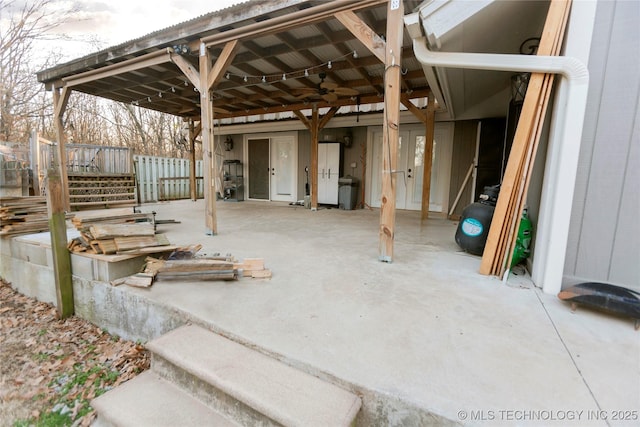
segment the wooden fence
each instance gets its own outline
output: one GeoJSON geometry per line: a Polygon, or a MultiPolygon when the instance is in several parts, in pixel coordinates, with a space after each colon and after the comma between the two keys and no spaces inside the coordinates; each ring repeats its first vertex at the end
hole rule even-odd
{"type": "MultiPolygon", "coordinates": [[[[136,171],[138,194],[138,202],[145,203],[169,200],[186,199],[190,198],[190,182],[189,177],[190,161],[186,159],[170,158],[150,156],[135,155],[134,160],[136,171]]],[[[203,175],[203,164],[202,160],[196,160],[196,182],[197,198],[203,198],[204,193],[202,177],[203,175]]]]}

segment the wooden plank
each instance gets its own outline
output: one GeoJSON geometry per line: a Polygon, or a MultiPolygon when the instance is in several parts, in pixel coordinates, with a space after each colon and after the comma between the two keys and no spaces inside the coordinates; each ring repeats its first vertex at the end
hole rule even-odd
{"type": "Polygon", "coordinates": [[[205,271],[228,270],[234,270],[234,264],[230,262],[208,259],[195,259],[193,260],[171,260],[163,261],[157,270],[159,272],[186,272],[205,271]]]}
{"type": "Polygon", "coordinates": [[[153,274],[145,273],[137,273],[137,274],[130,276],[125,279],[123,283],[129,286],[146,288],[150,287],[153,283],[155,277],[153,274]]]}
{"type": "Polygon", "coordinates": [[[144,236],[154,236],[155,234],[154,225],[148,222],[142,222],[140,223],[118,224],[95,224],[90,226],[90,232],[94,239],[111,239],[117,237],[144,236]]]}
{"type": "Polygon", "coordinates": [[[235,269],[242,270],[243,276],[247,277],[251,276],[253,272],[263,270],[265,269],[264,258],[246,258],[240,263],[235,263],[234,266],[235,269]]]}
{"type": "Polygon", "coordinates": [[[252,271],[251,273],[251,277],[254,278],[271,278],[272,276],[271,270],[265,269],[264,270],[252,271]]]}
{"type": "Polygon", "coordinates": [[[110,254],[115,254],[117,251],[117,247],[114,239],[103,239],[101,240],[95,240],[91,242],[91,246],[95,248],[95,244],[99,249],[101,253],[109,255],[110,254]]]}
{"type": "MultiPolygon", "coordinates": [[[[520,213],[516,211],[525,192],[520,184],[528,163],[532,157],[531,145],[537,137],[536,123],[542,123],[542,107],[546,107],[545,97],[548,97],[550,81],[542,73],[533,73],[531,76],[510,154],[493,218],[482,259],[480,269],[480,274],[488,274],[501,275],[504,268],[505,254],[508,250],[509,235],[513,233],[514,226],[519,220],[520,213]]],[[[562,35],[570,2],[562,0],[553,0],[550,6],[537,55],[551,55],[556,54],[560,46],[559,39],[562,35]]]]}
{"type": "MultiPolygon", "coordinates": [[[[513,250],[514,249],[523,210],[526,204],[527,194],[537,150],[541,136],[550,98],[555,75],[551,74],[545,74],[541,96],[541,101],[540,112],[534,123],[526,158],[523,165],[522,174],[519,183],[519,189],[516,206],[511,218],[511,225],[505,238],[505,248],[501,255],[500,263],[496,264],[496,275],[502,275],[509,266],[513,250]]],[[[565,6],[562,12],[562,20],[560,23],[551,47],[551,55],[559,55],[561,50],[570,9],[570,0],[563,5],[565,6]]]]}
{"type": "Polygon", "coordinates": [[[142,236],[120,237],[114,239],[117,250],[118,253],[143,248],[159,246],[168,246],[169,242],[165,235],[161,234],[153,236],[142,236]]]}
{"type": "Polygon", "coordinates": [[[117,251],[116,253],[119,255],[138,255],[153,254],[160,253],[169,252],[180,249],[182,246],[172,245],[164,245],[160,246],[156,246],[137,248],[137,249],[117,251]]]}
{"type": "Polygon", "coordinates": [[[385,262],[392,262],[395,233],[396,191],[396,174],[399,139],[400,111],[400,76],[401,54],[403,38],[403,13],[404,9],[403,2],[389,2],[387,10],[387,34],[384,83],[385,81],[383,135],[383,145],[382,150],[383,164],[381,177],[382,187],[379,234],[379,260],[385,262]]]}

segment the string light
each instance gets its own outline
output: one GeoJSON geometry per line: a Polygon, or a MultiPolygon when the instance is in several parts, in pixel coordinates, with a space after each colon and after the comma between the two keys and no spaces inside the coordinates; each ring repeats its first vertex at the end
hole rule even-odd
{"type": "MultiPolygon", "coordinates": [[[[227,80],[233,80],[232,77],[240,78],[244,83],[253,84],[260,82],[267,85],[270,81],[276,81],[281,77],[282,82],[290,78],[294,79],[303,78],[308,78],[311,74],[315,74],[322,71],[325,67],[328,69],[333,69],[333,62],[351,56],[356,59],[359,57],[357,51],[353,50],[346,54],[328,61],[324,63],[280,75],[262,75],[254,76],[245,74],[241,75],[226,72],[225,76],[227,80]]],[[[132,105],[139,106],[141,101],[152,102],[152,96],[147,96],[137,100],[130,101],[132,105]]],[[[176,93],[176,88],[173,86],[166,90],[158,92],[158,98],[163,98],[163,94],[170,92],[176,93]]],[[[185,87],[189,86],[188,80],[183,81],[185,87]]],[[[194,86],[194,91],[198,92],[198,88],[194,86]]]]}

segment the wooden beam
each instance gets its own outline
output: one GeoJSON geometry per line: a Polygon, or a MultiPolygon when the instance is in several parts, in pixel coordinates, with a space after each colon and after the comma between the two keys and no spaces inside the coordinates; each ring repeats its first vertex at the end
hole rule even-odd
{"type": "Polygon", "coordinates": [[[425,116],[426,120],[425,125],[425,145],[423,157],[423,171],[421,213],[421,221],[428,219],[430,199],[431,176],[432,170],[433,147],[435,120],[435,98],[431,91],[428,97],[427,111],[425,116]]]}
{"type": "Polygon", "coordinates": [[[327,125],[331,118],[333,118],[339,109],[339,107],[331,107],[329,111],[323,116],[318,125],[318,130],[322,129],[327,125]]]}
{"type": "Polygon", "coordinates": [[[385,52],[385,87],[382,155],[383,159],[382,176],[382,189],[380,213],[379,241],[379,260],[385,262],[393,262],[393,256],[395,228],[396,192],[396,175],[399,139],[400,105],[400,95],[401,55],[403,39],[403,2],[388,1],[387,10],[387,40],[385,52]]]}
{"type": "Polygon", "coordinates": [[[47,196],[46,194],[49,222],[49,228],[51,239],[51,244],[53,259],[55,284],[56,290],[57,310],[61,320],[74,314],[74,305],[70,255],[67,246],[67,231],[63,189],[61,180],[57,169],[52,169],[47,170],[47,196]]]}
{"type": "Polygon", "coordinates": [[[253,39],[259,36],[263,36],[283,32],[298,27],[309,25],[326,20],[338,12],[346,10],[352,11],[374,7],[385,3],[389,0],[361,0],[357,1],[330,1],[321,2],[316,6],[290,13],[263,21],[254,23],[246,26],[232,29],[203,38],[200,40],[208,46],[219,45],[235,40],[253,39]]]}
{"type": "MultiPolygon", "coordinates": [[[[201,115],[202,137],[204,189],[205,213],[205,225],[207,229],[207,234],[213,235],[217,234],[217,219],[216,204],[217,200],[216,185],[215,181],[217,168],[214,145],[213,128],[212,128],[214,116],[209,90],[200,91],[201,103],[201,115]]],[[[201,44],[200,55],[200,69],[201,87],[208,87],[208,80],[212,65],[210,53],[203,43],[201,44]]]]}
{"type": "Polygon", "coordinates": [[[207,82],[207,88],[210,89],[214,87],[218,84],[224,73],[235,57],[239,44],[238,39],[227,42],[217,59],[215,64],[209,74],[207,82]]]}
{"type": "Polygon", "coordinates": [[[314,103],[312,110],[312,116],[310,124],[311,140],[311,168],[310,172],[311,190],[311,210],[317,210],[318,202],[318,150],[319,128],[319,114],[317,105],[314,103]]]}
{"type": "Polygon", "coordinates": [[[293,112],[304,125],[307,129],[311,130],[311,122],[298,110],[294,110],[293,112]]]}
{"type": "Polygon", "coordinates": [[[406,95],[402,95],[401,98],[401,103],[419,120],[424,124],[428,123],[427,122],[427,116],[425,112],[414,105],[406,95]]]}
{"type": "Polygon", "coordinates": [[[138,70],[171,61],[170,57],[171,49],[167,48],[121,62],[85,72],[72,76],[61,79],[70,87],[112,76],[138,70]]]}
{"type": "Polygon", "coordinates": [[[351,10],[335,13],[335,18],[337,19],[366,47],[383,63],[385,63],[385,41],[363,21],[351,10]]]}
{"type": "Polygon", "coordinates": [[[65,211],[70,211],[70,202],[68,181],[66,151],[66,136],[64,131],[63,116],[67,106],[71,90],[66,85],[61,88],[53,88],[54,116],[54,124],[58,141],[55,152],[56,154],[55,163],[58,169],[58,174],[61,184],[63,190],[61,194],[63,207],[65,211]]]}
{"type": "Polygon", "coordinates": [[[172,52],[169,56],[171,60],[182,72],[189,80],[194,87],[199,91],[201,91],[201,80],[199,71],[188,61],[183,57],[177,54],[172,52]]]}

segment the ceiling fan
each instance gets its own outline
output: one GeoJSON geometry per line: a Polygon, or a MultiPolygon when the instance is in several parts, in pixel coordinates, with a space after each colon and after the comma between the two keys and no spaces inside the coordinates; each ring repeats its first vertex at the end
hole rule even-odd
{"type": "Polygon", "coordinates": [[[357,90],[350,88],[340,87],[335,83],[323,81],[326,77],[326,73],[322,72],[318,74],[321,80],[315,88],[298,88],[292,89],[292,94],[296,95],[297,99],[321,98],[328,102],[335,102],[341,96],[355,96],[359,94],[357,90]]]}

